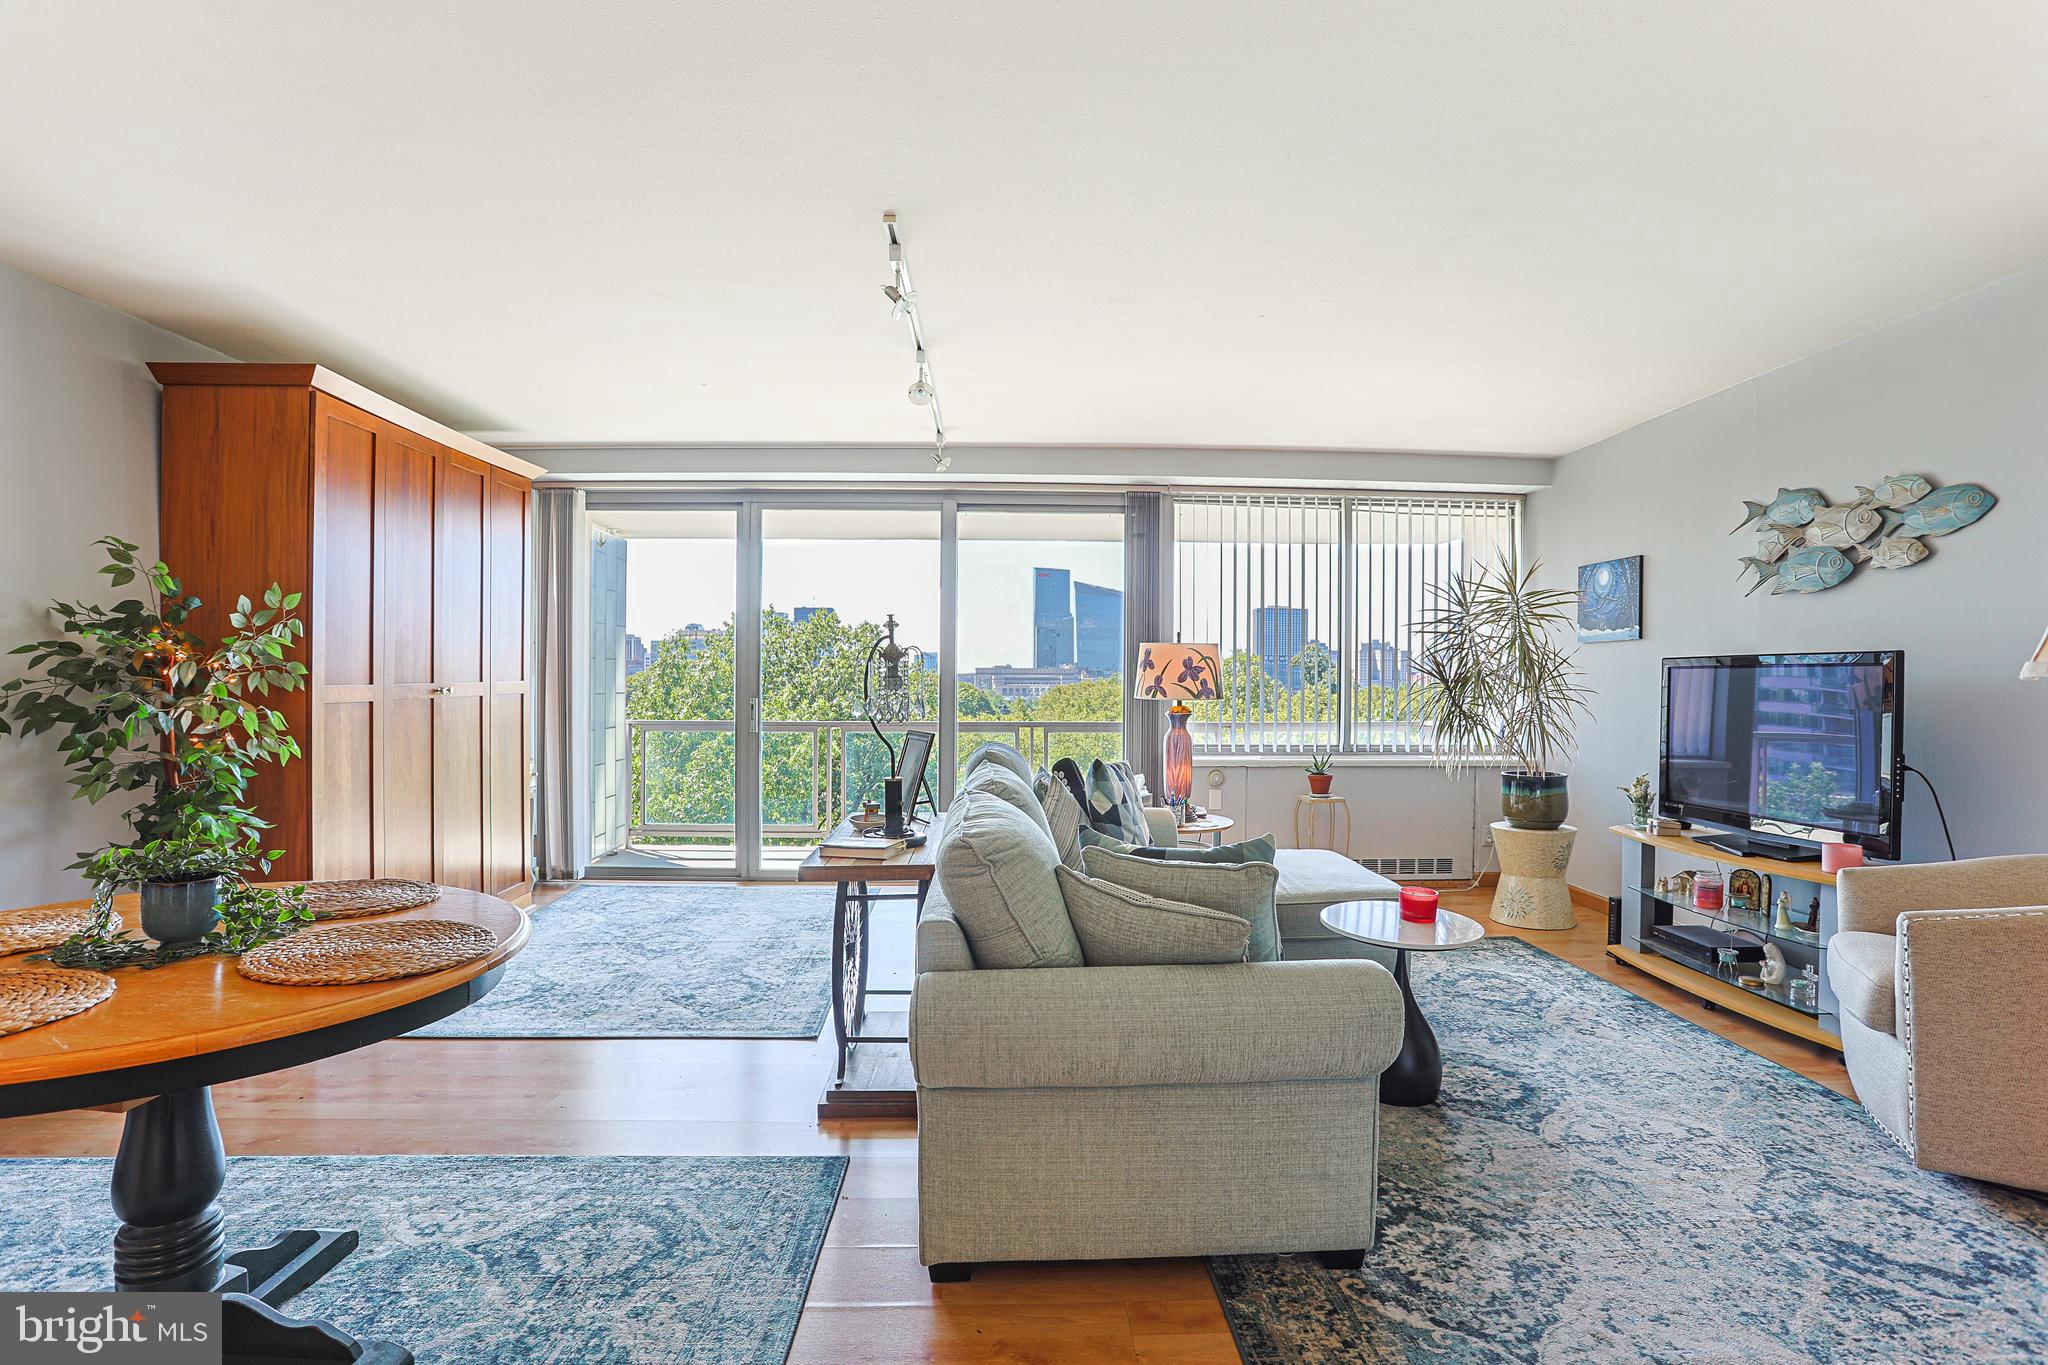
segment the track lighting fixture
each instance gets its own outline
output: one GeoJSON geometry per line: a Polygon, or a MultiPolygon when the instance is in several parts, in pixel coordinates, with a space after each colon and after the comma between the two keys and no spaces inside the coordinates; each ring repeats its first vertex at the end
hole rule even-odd
{"type": "Polygon", "coordinates": [[[906,393],[912,405],[930,408],[934,426],[934,464],[938,473],[949,470],[953,461],[946,451],[946,436],[936,388],[924,346],[916,294],[911,282],[909,267],[893,213],[884,213],[883,220],[888,239],[892,281],[881,288],[892,307],[892,316],[905,321],[910,332],[915,354],[916,376],[906,393]]]}

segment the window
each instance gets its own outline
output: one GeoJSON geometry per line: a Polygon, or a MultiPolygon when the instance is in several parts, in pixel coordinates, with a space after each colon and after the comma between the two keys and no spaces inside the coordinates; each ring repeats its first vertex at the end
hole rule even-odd
{"type": "Polygon", "coordinates": [[[1175,498],[1175,616],[1180,638],[1220,645],[1224,693],[1217,702],[1196,704],[1192,728],[1199,746],[1215,753],[1294,753],[1316,748],[1355,752],[1427,753],[1431,737],[1413,717],[1411,682],[1422,644],[1420,627],[1434,608],[1434,589],[1518,546],[1519,498],[1398,495],[1360,497],[1303,496],[1191,496],[1175,498]]]}

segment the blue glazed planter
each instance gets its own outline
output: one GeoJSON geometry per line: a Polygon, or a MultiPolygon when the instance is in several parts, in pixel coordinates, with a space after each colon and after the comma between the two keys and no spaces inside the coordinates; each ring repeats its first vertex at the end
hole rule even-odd
{"type": "Polygon", "coordinates": [[[1546,772],[1535,774],[1505,771],[1502,775],[1502,810],[1507,823],[1515,828],[1539,830],[1556,830],[1565,823],[1569,805],[1567,774],[1546,772]]]}
{"type": "Polygon", "coordinates": [[[212,930],[218,922],[218,905],[222,892],[222,878],[217,877],[204,880],[173,883],[143,883],[139,890],[142,931],[160,944],[178,944],[196,941],[212,930]]]}

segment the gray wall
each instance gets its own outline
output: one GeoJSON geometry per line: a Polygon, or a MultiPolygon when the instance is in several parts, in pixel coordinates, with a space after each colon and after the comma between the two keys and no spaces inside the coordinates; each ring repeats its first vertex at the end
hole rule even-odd
{"type": "MultiPolygon", "coordinates": [[[[1621,880],[1617,841],[1604,830],[1627,817],[1627,800],[1613,789],[1656,763],[1661,658],[1700,653],[1901,648],[1907,652],[1906,756],[1939,786],[1962,857],[2048,850],[2048,686],[2016,680],[2048,620],[2048,270],[2038,267],[1640,425],[1558,461],[1553,489],[1531,496],[1528,544],[1554,586],[1571,586],[1578,564],[1635,553],[1645,555],[1644,640],[1582,646],[1580,658],[1599,697],[1572,775],[1574,822],[1582,832],[1569,874],[1576,884],[1612,895],[1621,880]],[[1855,485],[1905,471],[1942,483],[1981,482],[2002,500],[1983,522],[1935,542],[1935,554],[1918,566],[1889,573],[1860,569],[1846,584],[1822,594],[1744,597],[1734,558],[1750,551],[1751,535],[1729,536],[1746,499],[1767,500],[1779,486],[1813,485],[1845,501],[1855,485]]],[[[1919,779],[1908,778],[1906,859],[1921,862],[1946,856],[1934,810],[1919,779]]]]}
{"type": "MultiPolygon", "coordinates": [[[[102,561],[90,542],[113,533],[155,552],[159,391],[143,364],[151,360],[222,360],[228,357],[0,265],[0,676],[14,677],[19,661],[3,657],[6,648],[55,633],[47,607],[52,598],[106,597],[108,580],[96,571],[102,561]]],[[[0,737],[0,906],[28,905],[86,894],[77,874],[63,870],[78,851],[103,845],[122,831],[115,797],[95,808],[72,799],[53,742],[47,734],[36,738],[0,737]]]]}

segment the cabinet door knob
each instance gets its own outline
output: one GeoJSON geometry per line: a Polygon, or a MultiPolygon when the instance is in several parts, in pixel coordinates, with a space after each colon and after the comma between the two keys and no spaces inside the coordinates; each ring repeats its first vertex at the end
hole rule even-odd
{"type": "Polygon", "coordinates": [[[451,685],[442,685],[434,688],[433,691],[435,695],[452,695],[455,688],[451,685]]]}

